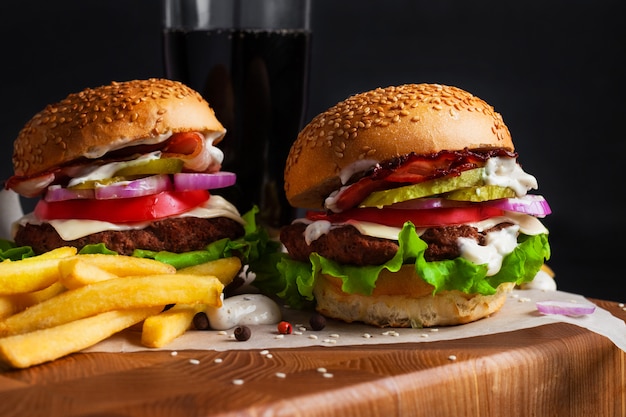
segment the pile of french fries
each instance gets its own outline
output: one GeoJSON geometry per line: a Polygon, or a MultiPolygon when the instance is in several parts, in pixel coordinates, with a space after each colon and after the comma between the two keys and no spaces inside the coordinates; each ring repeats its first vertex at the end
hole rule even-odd
{"type": "Polygon", "coordinates": [[[207,307],[221,307],[223,290],[241,270],[241,261],[236,257],[220,259],[192,267],[177,270],[172,266],[155,260],[118,255],[90,254],[78,254],[75,247],[63,247],[44,254],[18,261],[0,261],[0,361],[11,367],[24,368],[54,360],[92,346],[118,332],[141,323],[141,343],[147,347],[163,347],[192,327],[194,315],[207,307]]]}

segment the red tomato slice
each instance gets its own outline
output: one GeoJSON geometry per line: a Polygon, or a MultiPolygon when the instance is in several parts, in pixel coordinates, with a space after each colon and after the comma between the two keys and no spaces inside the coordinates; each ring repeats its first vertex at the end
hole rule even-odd
{"type": "Polygon", "coordinates": [[[503,210],[496,208],[483,205],[474,205],[476,206],[412,210],[406,209],[392,209],[362,208],[353,209],[340,213],[329,214],[318,212],[311,212],[307,213],[307,218],[311,220],[327,220],[334,223],[345,222],[349,220],[356,220],[376,223],[396,227],[401,227],[405,222],[410,221],[417,227],[433,227],[469,223],[484,220],[491,217],[499,216],[503,214],[503,210]]]}
{"type": "Polygon", "coordinates": [[[100,200],[92,199],[84,199],[49,202],[42,199],[37,204],[34,211],[35,215],[44,220],[65,219],[84,219],[104,221],[115,223],[139,222],[159,219],[174,215],[180,214],[196,207],[209,199],[210,195],[207,190],[196,190],[183,192],[167,191],[156,194],[145,196],[121,199],[100,200]]]}

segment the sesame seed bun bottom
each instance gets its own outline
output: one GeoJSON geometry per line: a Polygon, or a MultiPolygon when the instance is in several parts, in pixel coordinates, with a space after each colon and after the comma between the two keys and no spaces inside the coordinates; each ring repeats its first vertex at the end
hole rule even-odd
{"type": "Polygon", "coordinates": [[[433,295],[433,287],[415,274],[413,265],[406,265],[396,273],[383,270],[372,295],[348,294],[341,290],[342,281],[338,278],[325,275],[320,276],[313,291],[317,303],[316,310],[325,316],[348,322],[361,322],[379,327],[411,327],[415,328],[464,324],[478,320],[499,311],[504,304],[508,293],[514,288],[514,283],[504,283],[499,286],[496,293],[492,295],[466,294],[460,291],[442,291],[433,295]]]}

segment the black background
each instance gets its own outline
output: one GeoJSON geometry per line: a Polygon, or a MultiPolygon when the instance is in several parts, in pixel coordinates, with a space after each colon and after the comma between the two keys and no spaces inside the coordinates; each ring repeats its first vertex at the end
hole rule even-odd
{"type": "MultiPolygon", "coordinates": [[[[312,13],[313,44],[308,119],[352,94],[391,84],[434,82],[459,86],[486,100],[501,113],[512,134],[524,169],[538,178],[540,192],[550,203],[554,213],[543,221],[551,231],[552,258],[549,264],[555,271],[559,289],[594,297],[623,301],[626,292],[620,282],[626,281],[622,260],[626,259],[621,241],[626,228],[623,217],[625,142],[622,121],[626,114],[622,76],[626,73],[622,7],[619,0],[575,1],[522,1],[340,0],[313,0],[312,13]]],[[[0,2],[2,63],[0,98],[0,180],[11,175],[12,142],[23,125],[34,113],[74,92],[114,81],[163,76],[160,3],[155,0],[118,0],[96,1],[64,0],[35,0],[27,2],[0,2]]]]}

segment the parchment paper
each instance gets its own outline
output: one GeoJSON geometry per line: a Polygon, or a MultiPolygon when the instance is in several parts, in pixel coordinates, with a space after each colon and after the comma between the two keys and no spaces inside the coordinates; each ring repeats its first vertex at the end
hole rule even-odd
{"type": "MultiPolygon", "coordinates": [[[[356,323],[349,324],[329,319],[325,328],[319,331],[312,330],[308,322],[312,313],[295,310],[283,310],[283,319],[289,321],[294,327],[294,333],[287,335],[279,335],[275,325],[251,325],[252,335],[248,341],[242,342],[235,340],[232,329],[222,332],[214,330],[204,331],[190,330],[163,349],[172,351],[189,349],[222,351],[234,350],[288,348],[315,346],[342,346],[415,342],[426,343],[436,341],[458,339],[518,330],[558,322],[570,323],[587,329],[608,338],[621,349],[626,351],[626,323],[598,306],[593,314],[574,317],[559,315],[545,315],[538,312],[535,303],[541,300],[557,300],[589,304],[593,304],[580,295],[559,291],[525,290],[514,290],[509,296],[502,309],[491,316],[472,323],[457,326],[428,329],[384,329],[356,323]]],[[[140,331],[128,330],[112,337],[86,350],[92,352],[129,352],[153,349],[140,346],[140,331]]]]}

